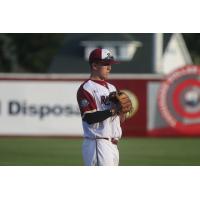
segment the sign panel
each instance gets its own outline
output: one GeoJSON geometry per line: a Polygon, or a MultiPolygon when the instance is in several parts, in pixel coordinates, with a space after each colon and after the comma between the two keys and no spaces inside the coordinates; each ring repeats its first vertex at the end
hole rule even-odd
{"type": "Polygon", "coordinates": [[[159,92],[158,99],[158,103],[160,111],[163,117],[171,127],[172,127],[183,133],[191,134],[195,134],[199,135],[200,131],[200,83],[199,79],[200,75],[200,66],[186,66],[175,71],[167,76],[166,80],[162,82],[159,92]]]}
{"type": "Polygon", "coordinates": [[[64,81],[66,82],[58,81],[31,81],[29,80],[25,81],[21,81],[0,81],[0,134],[13,135],[82,135],[82,128],[80,115],[76,99],[76,94],[77,90],[81,83],[76,81],[64,81]]]}
{"type": "Polygon", "coordinates": [[[151,136],[200,136],[200,83],[199,79],[200,75],[200,66],[189,65],[178,69],[169,74],[163,81],[154,82],[150,81],[148,83],[148,127],[148,135],[151,136]]]}

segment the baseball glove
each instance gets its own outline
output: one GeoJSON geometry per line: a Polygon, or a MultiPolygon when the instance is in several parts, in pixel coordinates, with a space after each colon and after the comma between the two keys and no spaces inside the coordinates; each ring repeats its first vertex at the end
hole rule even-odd
{"type": "Polygon", "coordinates": [[[112,103],[116,105],[117,110],[117,114],[123,113],[124,114],[128,113],[128,112],[132,111],[133,107],[132,106],[131,100],[130,99],[126,93],[121,91],[117,91],[119,92],[114,92],[110,93],[109,98],[109,99],[112,103]]]}

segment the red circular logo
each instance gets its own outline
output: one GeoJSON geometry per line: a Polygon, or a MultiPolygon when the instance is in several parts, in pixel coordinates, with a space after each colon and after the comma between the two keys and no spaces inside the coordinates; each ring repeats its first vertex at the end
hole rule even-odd
{"type": "Polygon", "coordinates": [[[200,66],[186,66],[177,70],[176,70],[168,75],[165,80],[161,84],[159,91],[158,98],[158,103],[161,114],[170,126],[174,128],[183,133],[190,134],[200,134],[200,66]]]}

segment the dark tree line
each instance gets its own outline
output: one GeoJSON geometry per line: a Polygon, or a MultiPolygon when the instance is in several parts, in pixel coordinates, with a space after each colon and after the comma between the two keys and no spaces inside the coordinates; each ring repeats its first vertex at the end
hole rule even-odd
{"type": "Polygon", "coordinates": [[[191,56],[194,63],[195,64],[200,64],[200,33],[187,33],[183,34],[183,36],[185,40],[186,44],[191,56]]]}
{"type": "MultiPolygon", "coordinates": [[[[29,34],[25,33],[15,34],[6,34],[0,33],[0,72],[8,72],[6,73],[12,72],[19,73],[17,72],[38,73],[45,73],[48,71],[48,67],[54,56],[62,46],[64,40],[65,34],[46,34],[39,33],[29,34]]],[[[192,59],[195,64],[200,64],[200,34],[196,33],[184,33],[183,36],[186,42],[186,44],[190,52],[192,59]]]]}
{"type": "Polygon", "coordinates": [[[0,34],[0,72],[23,72],[42,73],[46,72],[50,62],[62,44],[64,38],[64,34],[42,34],[38,33],[32,34],[26,34],[28,33],[23,34],[0,34]]]}

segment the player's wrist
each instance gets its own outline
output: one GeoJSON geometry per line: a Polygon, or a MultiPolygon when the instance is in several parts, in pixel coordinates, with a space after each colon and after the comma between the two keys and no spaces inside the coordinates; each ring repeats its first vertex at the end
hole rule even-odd
{"type": "Polygon", "coordinates": [[[111,108],[110,111],[111,116],[115,116],[117,114],[117,110],[115,108],[111,108]]]}
{"type": "Polygon", "coordinates": [[[120,105],[118,104],[112,104],[111,107],[110,111],[111,110],[113,114],[113,117],[115,115],[119,115],[120,113],[120,105]]]}

